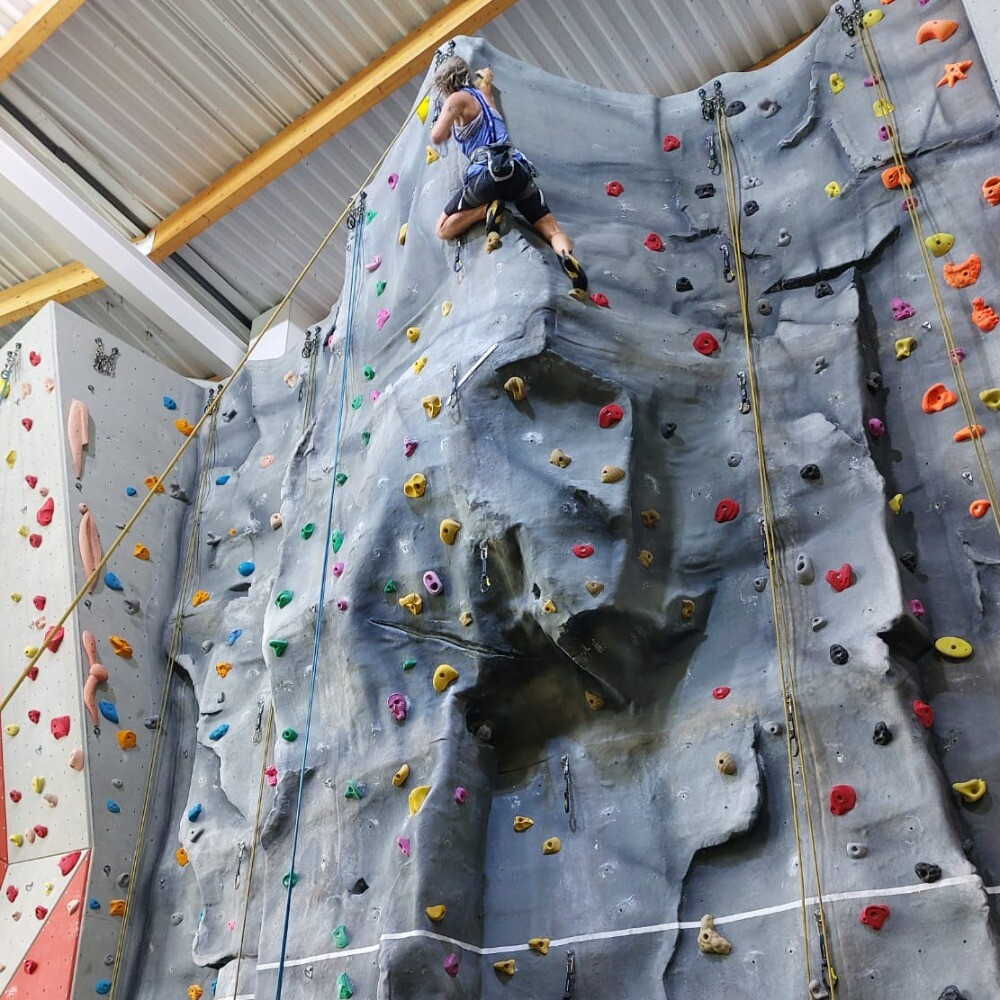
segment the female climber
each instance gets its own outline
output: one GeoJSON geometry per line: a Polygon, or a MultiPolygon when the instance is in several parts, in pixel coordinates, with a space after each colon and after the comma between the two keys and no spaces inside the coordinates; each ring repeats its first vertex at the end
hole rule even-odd
{"type": "Polygon", "coordinates": [[[512,202],[519,212],[552,247],[572,285],[571,296],[583,300],[588,286],[586,276],[579,262],[572,254],[572,243],[547,206],[543,194],[534,182],[535,169],[523,154],[512,145],[506,125],[495,105],[492,86],[493,74],[490,68],[478,70],[473,87],[470,66],[458,56],[446,59],[435,75],[436,87],[445,98],[439,115],[432,126],[430,137],[433,143],[442,145],[452,134],[470,161],[466,170],[463,188],[449,201],[437,223],[437,235],[444,240],[456,238],[480,220],[485,220],[487,231],[486,251],[491,252],[500,246],[498,227],[503,215],[505,202],[512,202]]]}

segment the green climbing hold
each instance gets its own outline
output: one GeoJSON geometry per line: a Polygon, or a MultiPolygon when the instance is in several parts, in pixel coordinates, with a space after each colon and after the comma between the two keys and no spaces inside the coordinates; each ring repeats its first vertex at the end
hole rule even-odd
{"type": "Polygon", "coordinates": [[[337,979],[338,998],[341,1000],[347,1000],[353,996],[353,989],[349,978],[346,973],[341,973],[337,979]]]}
{"type": "Polygon", "coordinates": [[[281,737],[285,742],[291,743],[296,741],[298,735],[296,730],[290,727],[289,727],[282,730],[281,737]]]}
{"type": "Polygon", "coordinates": [[[274,603],[280,608],[284,608],[290,603],[294,596],[292,591],[288,590],[282,590],[277,596],[274,603]]]}
{"type": "Polygon", "coordinates": [[[345,792],[345,799],[360,800],[363,798],[363,792],[358,783],[354,780],[349,780],[345,792]]]}
{"type": "Polygon", "coordinates": [[[284,887],[288,888],[290,883],[293,888],[297,883],[299,879],[298,874],[293,871],[284,875],[282,881],[284,887]]]}
{"type": "Polygon", "coordinates": [[[344,534],[340,529],[336,529],[332,532],[331,539],[331,544],[333,552],[336,553],[340,551],[344,541],[344,534]]]}
{"type": "Polygon", "coordinates": [[[281,639],[273,639],[268,642],[268,644],[278,658],[283,656],[288,646],[288,641],[281,639]]]}
{"type": "Polygon", "coordinates": [[[340,472],[336,474],[335,478],[336,484],[342,486],[347,482],[348,478],[347,474],[340,472]]]}
{"type": "Polygon", "coordinates": [[[385,280],[379,280],[376,284],[376,296],[381,296],[385,289],[387,284],[385,280]]]}
{"type": "Polygon", "coordinates": [[[345,925],[341,924],[336,927],[332,933],[333,940],[338,948],[345,948],[350,943],[345,925]]]}
{"type": "Polygon", "coordinates": [[[403,659],[402,666],[402,670],[407,671],[412,670],[417,665],[417,661],[411,658],[403,659]]]}
{"type": "Polygon", "coordinates": [[[306,540],[310,538],[314,531],[314,524],[310,521],[300,529],[300,535],[302,539],[306,540]]]}
{"type": "Polygon", "coordinates": [[[356,395],[351,402],[351,407],[353,410],[357,410],[361,408],[362,402],[362,395],[356,395]]]}
{"type": "Polygon", "coordinates": [[[366,431],[361,432],[361,436],[362,446],[364,447],[368,445],[370,441],[371,436],[371,432],[366,430],[366,431]]]}
{"type": "Polygon", "coordinates": [[[397,586],[394,580],[389,579],[383,588],[383,592],[388,595],[393,594],[397,592],[397,586]]]}
{"type": "Polygon", "coordinates": [[[365,214],[365,218],[366,224],[370,224],[377,216],[377,210],[372,209],[368,209],[365,214]]]}
{"type": "Polygon", "coordinates": [[[369,381],[373,380],[375,376],[375,372],[374,368],[370,365],[365,365],[363,369],[363,375],[365,379],[369,381]]]}

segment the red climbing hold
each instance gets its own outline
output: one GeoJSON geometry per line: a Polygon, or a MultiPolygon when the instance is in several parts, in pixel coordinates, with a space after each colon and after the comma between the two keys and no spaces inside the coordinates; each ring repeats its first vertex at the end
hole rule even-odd
{"type": "Polygon", "coordinates": [[[26,676],[27,676],[29,680],[34,681],[37,679],[38,673],[38,669],[37,665],[28,668],[26,676]]]}
{"type": "Polygon", "coordinates": [[[715,700],[724,700],[731,692],[731,688],[724,686],[717,687],[713,688],[712,695],[715,700]]]}
{"type": "Polygon", "coordinates": [[[924,728],[930,728],[934,720],[934,712],[932,707],[925,703],[919,700],[915,700],[912,706],[913,712],[924,728]]]}
{"type": "Polygon", "coordinates": [[[43,540],[41,535],[37,534],[31,534],[28,539],[29,543],[32,547],[38,549],[41,545],[43,540]]]}
{"type": "Polygon", "coordinates": [[[17,803],[21,800],[22,796],[21,792],[15,789],[13,789],[9,792],[9,796],[12,802],[17,803]]]}
{"type": "Polygon", "coordinates": [[[22,425],[26,431],[30,432],[33,426],[33,420],[30,418],[23,418],[21,421],[22,425]]]}
{"type": "Polygon", "coordinates": [[[589,295],[592,302],[599,307],[606,308],[610,306],[609,298],[601,292],[594,292],[589,295]]]}
{"type": "Polygon", "coordinates": [[[598,420],[599,426],[606,429],[614,426],[622,420],[624,416],[624,412],[621,406],[617,404],[610,404],[605,406],[599,411],[598,420]]]}
{"type": "Polygon", "coordinates": [[[34,974],[39,967],[38,962],[32,959],[26,959],[23,964],[24,972],[30,975],[34,974]]]}
{"type": "Polygon", "coordinates": [[[45,596],[40,595],[36,595],[33,599],[33,603],[36,609],[40,611],[44,610],[46,605],[46,600],[45,596]]]}
{"type": "Polygon", "coordinates": [[[572,551],[574,555],[581,559],[587,558],[593,555],[595,550],[593,545],[586,543],[574,545],[572,551]]]}
{"type": "Polygon", "coordinates": [[[46,632],[44,644],[51,653],[57,653],[65,636],[65,631],[63,626],[55,629],[51,628],[46,632]]]}
{"type": "Polygon", "coordinates": [[[702,331],[693,339],[693,346],[696,351],[702,355],[709,356],[719,350],[719,344],[716,338],[706,331],[702,331]]]}
{"type": "Polygon", "coordinates": [[[36,709],[30,709],[27,714],[29,719],[32,723],[37,724],[40,720],[40,711],[36,709]]]}
{"type": "Polygon", "coordinates": [[[890,911],[887,906],[879,904],[867,906],[863,908],[859,917],[860,922],[875,931],[879,931],[882,927],[890,915],[890,911]]]}
{"type": "Polygon", "coordinates": [[[681,147],[680,139],[676,136],[668,133],[663,140],[663,152],[671,152],[681,147]]]}
{"type": "Polygon", "coordinates": [[[856,792],[851,785],[835,785],[830,789],[829,798],[829,808],[831,813],[836,816],[844,815],[849,812],[855,807],[857,800],[856,792]]]}
{"type": "Polygon", "coordinates": [[[82,852],[78,851],[74,851],[64,856],[59,860],[58,865],[62,875],[67,876],[72,870],[80,859],[82,852]]]}
{"type": "Polygon", "coordinates": [[[850,564],[844,563],[839,569],[826,571],[826,580],[836,592],[842,592],[851,586],[853,582],[853,571],[850,564]]]}
{"type": "Polygon", "coordinates": [[[33,827],[34,832],[38,837],[42,839],[46,838],[48,833],[48,829],[45,825],[38,824],[33,827]]]}
{"type": "Polygon", "coordinates": [[[33,351],[29,353],[29,360],[30,364],[34,367],[39,365],[42,359],[40,355],[37,352],[33,351]]]}
{"type": "Polygon", "coordinates": [[[619,197],[624,191],[623,185],[617,181],[611,181],[606,184],[606,195],[613,197],[619,197]]]}
{"type": "Polygon", "coordinates": [[[58,740],[66,737],[70,731],[70,716],[58,716],[50,720],[50,727],[53,737],[58,740]]]}
{"type": "Polygon", "coordinates": [[[36,906],[34,913],[35,913],[36,919],[40,920],[44,920],[48,913],[47,907],[40,906],[36,906]]]}
{"type": "Polygon", "coordinates": [[[44,526],[50,525],[52,521],[54,513],[54,498],[48,497],[42,506],[36,513],[36,520],[39,525],[44,526]]]}
{"type": "Polygon", "coordinates": [[[13,903],[16,899],[19,893],[18,889],[13,885],[8,885],[6,892],[6,896],[9,902],[13,903]]]}
{"type": "Polygon", "coordinates": [[[645,237],[644,244],[647,249],[654,252],[662,252],[664,249],[663,241],[659,235],[651,232],[645,237]]]}
{"type": "Polygon", "coordinates": [[[729,498],[723,498],[718,504],[715,511],[714,518],[717,523],[725,523],[733,520],[740,514],[740,505],[736,500],[729,498]]]}
{"type": "Polygon", "coordinates": [[[34,490],[37,485],[38,480],[36,476],[32,475],[25,476],[25,481],[29,487],[34,490]]]}

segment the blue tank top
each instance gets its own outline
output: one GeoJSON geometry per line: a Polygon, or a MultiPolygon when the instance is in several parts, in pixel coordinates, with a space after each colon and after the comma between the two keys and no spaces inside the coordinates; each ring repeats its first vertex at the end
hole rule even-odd
{"type": "MultiPolygon", "coordinates": [[[[467,86],[463,91],[471,94],[480,105],[480,114],[463,126],[453,125],[453,136],[461,147],[463,152],[470,160],[477,149],[492,143],[510,143],[510,137],[504,120],[488,103],[478,91],[467,86]]],[[[469,163],[466,173],[467,179],[476,176],[487,169],[485,163],[469,163]]],[[[521,159],[520,155],[515,152],[515,158],[521,159]]]]}

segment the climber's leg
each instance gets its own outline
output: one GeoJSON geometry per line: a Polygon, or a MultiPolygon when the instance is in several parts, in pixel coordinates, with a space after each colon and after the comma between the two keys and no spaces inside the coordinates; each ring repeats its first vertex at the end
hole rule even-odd
{"type": "Polygon", "coordinates": [[[457,238],[478,222],[482,221],[486,216],[488,205],[481,205],[473,208],[458,210],[449,213],[447,209],[441,215],[437,223],[436,232],[440,239],[445,240],[457,238]]]}
{"type": "Polygon", "coordinates": [[[573,245],[571,239],[561,228],[545,202],[544,195],[531,179],[516,200],[517,209],[542,237],[550,244],[557,255],[564,271],[570,279],[572,286],[570,293],[574,298],[584,299],[588,286],[587,277],[580,263],[572,254],[573,245]]]}

